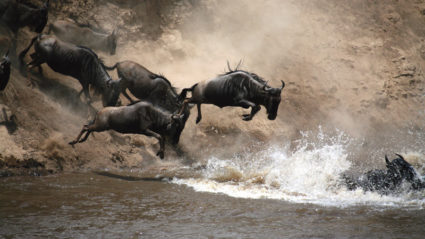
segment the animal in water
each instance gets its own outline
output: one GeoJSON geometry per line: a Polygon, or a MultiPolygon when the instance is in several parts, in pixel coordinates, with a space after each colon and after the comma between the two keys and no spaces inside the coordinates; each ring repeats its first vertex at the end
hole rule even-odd
{"type": "Polygon", "coordinates": [[[97,113],[94,120],[87,125],[84,126],[75,140],[69,143],[72,145],[86,141],[91,132],[99,132],[109,130],[113,130],[125,134],[142,134],[148,136],[157,138],[160,144],[160,148],[157,154],[161,159],[164,158],[165,136],[176,134],[179,128],[182,123],[183,115],[172,114],[157,107],[148,102],[141,101],[131,105],[116,107],[105,107],[97,113]],[[81,138],[84,133],[86,133],[82,139],[81,138]]]}
{"type": "Polygon", "coordinates": [[[0,62],[0,91],[3,91],[6,87],[9,81],[10,77],[11,66],[11,62],[8,56],[9,51],[7,51],[3,58],[0,62]]]}
{"type": "Polygon", "coordinates": [[[200,122],[202,118],[201,109],[201,104],[212,104],[221,107],[231,106],[238,107],[247,108],[251,107],[251,114],[243,114],[243,120],[248,121],[252,119],[257,112],[261,109],[260,105],[262,105],[266,108],[269,120],[274,120],[277,116],[278,107],[281,101],[281,92],[285,85],[284,81],[281,81],[282,84],[280,88],[272,88],[260,77],[256,74],[236,69],[232,71],[229,66],[230,71],[224,74],[220,75],[216,78],[211,80],[198,83],[189,88],[183,89],[180,95],[180,100],[184,99],[184,105],[192,103],[197,104],[198,115],[196,119],[196,123],[200,122]],[[187,92],[192,92],[191,98],[186,98],[187,92]]]}
{"type": "Polygon", "coordinates": [[[1,22],[5,23],[12,31],[16,33],[20,28],[27,26],[33,31],[37,33],[41,33],[46,25],[48,20],[48,16],[49,0],[43,3],[43,5],[39,7],[31,4],[25,4],[20,2],[16,0],[2,0],[0,3],[0,18],[1,22]]]}
{"type": "Polygon", "coordinates": [[[29,70],[35,67],[40,67],[41,64],[45,63],[56,72],[76,78],[82,86],[82,89],[79,93],[79,97],[83,91],[88,101],[88,105],[91,106],[91,98],[89,92],[89,86],[93,87],[96,91],[102,95],[102,101],[104,106],[115,106],[119,98],[120,91],[118,81],[113,81],[103,66],[103,64],[95,52],[88,48],[75,45],[61,41],[52,36],[40,34],[32,39],[30,45],[18,55],[22,65],[24,57],[33,44],[34,46],[35,52],[31,55],[32,61],[26,65],[29,66],[28,70],[29,70]]]}
{"type": "MultiPolygon", "coordinates": [[[[182,101],[179,100],[179,96],[169,80],[164,76],[156,74],[150,71],[143,66],[133,61],[123,61],[117,63],[111,67],[105,66],[106,70],[112,70],[117,69],[119,79],[119,83],[122,94],[132,103],[137,102],[130,97],[126,91],[127,89],[136,97],[140,100],[147,101],[166,110],[171,113],[178,113],[183,106],[182,101]]],[[[181,113],[184,115],[183,124],[180,125],[179,133],[174,135],[171,143],[176,144],[179,142],[180,135],[190,114],[190,109],[186,106],[181,113]]]]}
{"type": "Polygon", "coordinates": [[[401,186],[404,181],[409,185],[410,189],[417,190],[425,189],[425,183],[422,178],[409,163],[405,160],[403,156],[399,154],[396,154],[398,157],[390,161],[385,154],[386,170],[378,169],[368,171],[368,172],[356,179],[354,179],[344,176],[345,182],[347,186],[350,190],[354,190],[360,188],[366,191],[374,191],[378,192],[382,194],[387,194],[395,192],[401,186]]]}
{"type": "Polygon", "coordinates": [[[56,37],[63,41],[71,43],[77,45],[81,46],[85,46],[92,49],[97,50],[105,51],[110,53],[110,55],[114,55],[116,51],[117,43],[117,35],[115,30],[110,34],[108,34],[97,32],[86,26],[69,21],[63,20],[58,20],[50,24],[49,29],[49,35],[52,31],[56,37]]]}

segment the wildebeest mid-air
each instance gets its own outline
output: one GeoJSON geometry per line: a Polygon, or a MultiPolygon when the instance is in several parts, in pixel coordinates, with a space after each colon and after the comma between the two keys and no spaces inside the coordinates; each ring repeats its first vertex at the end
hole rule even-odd
{"type": "Polygon", "coordinates": [[[400,187],[403,182],[407,182],[410,187],[410,189],[417,190],[425,189],[425,183],[421,177],[414,169],[404,158],[402,155],[396,154],[398,157],[391,161],[385,155],[386,167],[388,169],[384,170],[378,169],[369,171],[365,174],[356,179],[354,179],[344,176],[345,181],[347,186],[351,191],[357,188],[361,188],[366,191],[376,191],[382,194],[387,194],[392,193],[400,187]]]}
{"type": "Polygon", "coordinates": [[[93,30],[86,26],[82,26],[76,23],[70,21],[62,20],[58,20],[50,24],[49,29],[49,35],[52,31],[60,40],[67,42],[72,43],[79,46],[85,46],[92,49],[104,51],[108,52],[112,55],[114,55],[116,50],[117,44],[117,35],[115,30],[110,34],[106,34],[97,32],[93,30]]]}
{"type": "MultiPolygon", "coordinates": [[[[105,66],[107,70],[117,69],[117,73],[119,78],[119,83],[122,94],[132,103],[136,102],[126,92],[127,89],[136,97],[141,100],[147,101],[168,111],[171,113],[178,113],[183,106],[182,102],[179,98],[179,96],[169,80],[163,76],[154,73],[150,71],[143,66],[133,61],[123,61],[116,63],[113,67],[105,66]]],[[[183,123],[179,129],[179,133],[174,135],[174,138],[170,141],[176,145],[179,141],[180,135],[190,114],[190,109],[186,106],[181,113],[184,114],[183,123]]]]}
{"type": "Polygon", "coordinates": [[[103,64],[96,54],[91,49],[75,45],[61,41],[51,36],[40,34],[37,37],[33,38],[29,46],[19,54],[19,59],[23,64],[23,58],[34,43],[35,53],[31,54],[32,61],[28,63],[29,69],[40,66],[41,64],[45,63],[56,72],[76,78],[84,88],[80,91],[79,96],[83,91],[88,101],[89,106],[91,106],[91,98],[89,92],[89,86],[92,86],[96,91],[102,95],[102,101],[104,106],[115,106],[119,98],[120,91],[118,82],[112,80],[112,79],[104,68],[103,64]]]}
{"type": "Polygon", "coordinates": [[[21,3],[15,0],[2,0],[0,3],[0,20],[6,24],[12,31],[16,33],[20,28],[27,26],[32,30],[37,33],[41,33],[46,25],[48,20],[48,16],[49,0],[46,0],[43,5],[39,7],[32,5],[21,3]]]}
{"type": "Polygon", "coordinates": [[[192,92],[192,97],[184,100],[185,104],[193,103],[197,105],[198,115],[196,120],[196,124],[200,122],[202,118],[201,109],[201,104],[213,104],[220,107],[233,106],[247,108],[251,107],[251,114],[243,114],[243,120],[248,121],[252,119],[257,112],[261,109],[260,105],[262,105],[266,108],[269,120],[273,120],[276,118],[278,109],[281,99],[281,92],[285,85],[283,80],[281,88],[273,88],[267,85],[267,82],[257,75],[246,71],[236,69],[232,71],[229,66],[230,71],[224,74],[220,75],[216,78],[211,80],[198,83],[189,88],[183,89],[180,95],[181,100],[185,98],[188,91],[192,92]]]}
{"type": "Polygon", "coordinates": [[[10,78],[11,64],[10,60],[8,56],[9,51],[7,51],[3,58],[0,62],[0,91],[3,91],[8,83],[10,78]]]}
{"type": "Polygon", "coordinates": [[[126,134],[130,133],[135,134],[142,134],[148,136],[158,138],[160,145],[160,149],[157,154],[160,158],[164,157],[165,136],[176,134],[181,124],[182,124],[183,115],[172,114],[162,110],[158,107],[153,106],[150,102],[141,101],[131,105],[116,107],[105,107],[97,113],[94,120],[87,125],[85,125],[75,140],[69,143],[72,145],[83,142],[87,139],[91,132],[99,132],[108,130],[112,130],[126,134]],[[86,133],[82,140],[81,138],[84,133],[86,133]]]}

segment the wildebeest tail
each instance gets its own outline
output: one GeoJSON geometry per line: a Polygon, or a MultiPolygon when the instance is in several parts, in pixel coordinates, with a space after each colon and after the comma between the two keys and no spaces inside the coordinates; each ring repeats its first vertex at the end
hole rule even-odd
{"type": "Polygon", "coordinates": [[[39,36],[40,38],[40,34],[36,36],[37,37],[32,38],[31,42],[27,48],[25,48],[21,53],[20,51],[19,58],[20,64],[21,64],[25,63],[23,62],[23,58],[24,58],[26,54],[37,39],[39,36]]]}
{"type": "Polygon", "coordinates": [[[103,64],[101,65],[103,65],[105,69],[110,71],[116,69],[119,63],[118,61],[115,65],[111,66],[107,66],[103,64]]]}
{"type": "Polygon", "coordinates": [[[181,92],[179,96],[179,100],[180,102],[184,100],[186,98],[187,94],[188,91],[192,91],[191,92],[195,89],[194,88],[199,84],[197,83],[190,88],[184,88],[181,92]]]}

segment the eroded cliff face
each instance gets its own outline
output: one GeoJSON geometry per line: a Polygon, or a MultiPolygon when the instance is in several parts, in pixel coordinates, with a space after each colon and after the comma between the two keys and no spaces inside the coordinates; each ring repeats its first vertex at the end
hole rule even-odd
{"type": "MultiPolygon", "coordinates": [[[[336,128],[363,142],[362,146],[352,152],[351,160],[364,165],[371,158],[387,152],[418,150],[424,146],[424,87],[423,74],[425,54],[425,30],[423,26],[425,7],[424,1],[274,1],[134,1],[56,1],[50,5],[49,20],[70,18],[100,31],[109,32],[118,29],[119,39],[116,56],[98,52],[108,66],[123,60],[134,60],[154,72],[162,73],[178,88],[190,87],[197,82],[213,78],[226,70],[226,60],[234,67],[242,58],[242,69],[257,73],[274,86],[278,86],[281,79],[286,82],[276,121],[267,120],[264,108],[251,122],[241,121],[241,115],[247,110],[236,108],[220,108],[208,105],[203,106],[203,121],[195,126],[196,110],[193,110],[181,138],[180,146],[184,154],[179,156],[171,147],[167,147],[165,160],[161,162],[155,156],[158,147],[157,140],[137,135],[123,135],[112,132],[97,133],[86,142],[72,147],[68,145],[87,121],[87,110],[77,95],[81,87],[76,80],[53,72],[48,66],[43,66],[44,77],[33,74],[37,84],[35,88],[28,87],[26,78],[21,75],[14,61],[10,83],[4,92],[0,93],[0,101],[16,118],[17,130],[10,134],[5,126],[0,125],[0,166],[4,175],[19,174],[42,174],[63,171],[101,169],[105,168],[131,170],[142,169],[158,172],[176,165],[199,162],[213,156],[230,156],[276,143],[294,146],[303,131],[316,131],[320,127],[331,134],[336,128]]],[[[17,35],[17,53],[25,47],[34,34],[23,28],[17,35]]],[[[3,28],[1,46],[11,43],[11,34],[3,28]]],[[[117,79],[116,73],[112,71],[111,76],[117,79]]],[[[99,101],[95,106],[101,108],[99,101]]]]}

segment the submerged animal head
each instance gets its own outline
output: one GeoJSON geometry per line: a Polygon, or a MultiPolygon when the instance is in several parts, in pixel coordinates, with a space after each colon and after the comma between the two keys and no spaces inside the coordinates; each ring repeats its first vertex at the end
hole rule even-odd
{"type": "Polygon", "coordinates": [[[266,108],[269,120],[273,120],[276,119],[277,115],[278,108],[281,101],[281,92],[285,85],[286,84],[282,81],[281,80],[282,86],[279,88],[273,88],[266,85],[265,83],[262,89],[264,91],[265,95],[265,100],[264,104],[266,108]]]}
{"type": "Polygon", "coordinates": [[[416,182],[419,178],[418,174],[416,172],[412,166],[403,158],[403,156],[396,154],[399,157],[390,161],[389,160],[387,156],[385,156],[386,165],[387,169],[387,174],[390,178],[396,182],[396,181],[400,181],[405,180],[411,183],[412,183],[416,182]]]}

